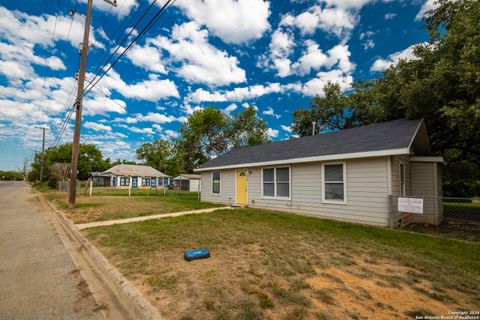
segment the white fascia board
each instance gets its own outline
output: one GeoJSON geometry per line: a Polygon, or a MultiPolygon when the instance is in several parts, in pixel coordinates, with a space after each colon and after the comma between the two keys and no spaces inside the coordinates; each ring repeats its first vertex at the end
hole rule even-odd
{"type": "Polygon", "coordinates": [[[267,166],[286,164],[301,163],[313,162],[326,161],[341,160],[359,158],[378,157],[382,156],[399,155],[410,154],[410,148],[401,148],[399,149],[394,149],[374,151],[328,155],[322,156],[306,157],[262,162],[244,163],[231,165],[194,169],[195,172],[199,172],[216,170],[225,169],[246,168],[250,167],[267,166]]]}
{"type": "Polygon", "coordinates": [[[446,163],[443,157],[425,156],[412,156],[414,157],[410,157],[410,161],[415,162],[427,162],[446,163]]]}

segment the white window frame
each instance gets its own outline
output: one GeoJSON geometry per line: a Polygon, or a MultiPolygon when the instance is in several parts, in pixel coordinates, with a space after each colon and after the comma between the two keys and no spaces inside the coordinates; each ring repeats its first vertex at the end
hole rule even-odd
{"type": "Polygon", "coordinates": [[[291,200],[292,178],[292,170],[291,165],[281,165],[279,166],[275,166],[263,167],[261,171],[261,198],[264,199],[285,200],[291,200]],[[277,167],[279,169],[284,168],[288,168],[289,170],[289,196],[287,197],[281,196],[277,196],[277,186],[276,171],[277,167]],[[274,187],[274,196],[265,196],[264,193],[264,182],[263,184],[264,170],[267,169],[274,169],[274,181],[273,179],[274,187]]]}
{"type": "Polygon", "coordinates": [[[216,170],[211,172],[211,187],[210,192],[211,190],[211,195],[218,196],[222,195],[221,194],[221,187],[222,185],[221,180],[222,174],[221,170],[216,170]],[[219,191],[218,193],[214,193],[213,190],[213,177],[215,172],[218,172],[219,174],[219,191]]]}
{"type": "Polygon", "coordinates": [[[401,197],[405,197],[406,195],[406,164],[405,162],[400,160],[399,163],[399,196],[401,197]],[[402,184],[402,165],[403,167],[403,176],[404,180],[403,183],[403,187],[402,184]]]}
{"type": "Polygon", "coordinates": [[[346,161],[339,161],[337,162],[332,162],[322,163],[321,168],[321,179],[322,183],[321,187],[322,191],[322,203],[333,204],[347,204],[347,173],[346,169],[347,163],[346,161]],[[325,199],[325,166],[333,165],[337,165],[342,163],[343,167],[343,176],[344,198],[343,200],[325,199]]]}

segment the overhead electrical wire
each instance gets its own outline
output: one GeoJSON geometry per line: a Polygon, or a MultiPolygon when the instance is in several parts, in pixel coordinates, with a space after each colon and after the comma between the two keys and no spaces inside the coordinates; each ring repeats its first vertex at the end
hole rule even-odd
{"type": "MultiPolygon", "coordinates": [[[[177,0],[168,0],[135,37],[130,43],[108,68],[105,71],[104,69],[108,64],[112,58],[130,36],[149,11],[158,0],[154,0],[143,14],[131,29],[129,33],[125,36],[122,42],[121,42],[99,70],[91,81],[87,84],[87,88],[83,91],[83,96],[85,96],[94,88],[107,97],[111,98],[96,86],[101,79],[107,74],[120,59],[144,34],[150,30],[150,29],[177,0]],[[102,70],[104,70],[101,76],[100,74],[102,70]]],[[[75,101],[70,111],[69,111],[55,140],[55,145],[57,145],[61,138],[75,110],[76,103],[75,101]]],[[[144,0],[135,13],[129,20],[128,24],[131,22],[145,1],[144,0]]],[[[117,102],[111,99],[123,109],[127,110],[117,102]]]]}

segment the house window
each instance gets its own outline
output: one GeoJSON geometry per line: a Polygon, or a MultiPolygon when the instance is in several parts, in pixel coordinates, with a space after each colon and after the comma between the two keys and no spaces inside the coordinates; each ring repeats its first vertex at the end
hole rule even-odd
{"type": "Polygon", "coordinates": [[[130,178],[128,177],[120,177],[120,186],[129,186],[130,178]]]}
{"type": "Polygon", "coordinates": [[[221,175],[220,171],[216,171],[212,172],[212,193],[215,194],[220,194],[221,182],[221,175]]]}
{"type": "Polygon", "coordinates": [[[268,197],[274,197],[275,195],[275,170],[276,169],[273,168],[269,169],[263,169],[263,196],[268,197]]]}
{"type": "Polygon", "coordinates": [[[149,187],[150,185],[150,178],[142,178],[142,186],[145,187],[149,187]]]}
{"type": "Polygon", "coordinates": [[[399,167],[400,175],[400,196],[402,196],[402,197],[406,195],[406,190],[405,177],[405,164],[401,162],[400,163],[399,167]]]}
{"type": "Polygon", "coordinates": [[[265,168],[262,170],[263,190],[263,197],[284,198],[290,198],[290,167],[279,167],[277,168],[265,168]]]}
{"type": "Polygon", "coordinates": [[[345,167],[345,163],[338,163],[334,164],[327,164],[323,165],[323,178],[324,183],[323,188],[323,202],[334,202],[344,203],[346,198],[346,186],[345,167]]]}

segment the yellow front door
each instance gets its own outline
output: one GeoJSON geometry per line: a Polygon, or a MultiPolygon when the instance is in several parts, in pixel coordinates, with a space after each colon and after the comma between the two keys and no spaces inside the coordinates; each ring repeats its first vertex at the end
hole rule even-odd
{"type": "Polygon", "coordinates": [[[247,205],[247,175],[248,171],[246,170],[237,170],[237,177],[236,200],[237,204],[243,205],[247,205]]]}

